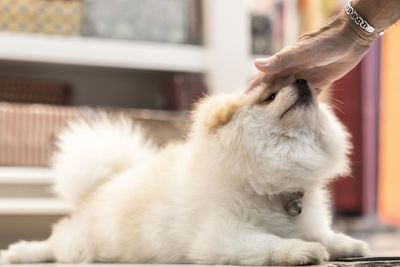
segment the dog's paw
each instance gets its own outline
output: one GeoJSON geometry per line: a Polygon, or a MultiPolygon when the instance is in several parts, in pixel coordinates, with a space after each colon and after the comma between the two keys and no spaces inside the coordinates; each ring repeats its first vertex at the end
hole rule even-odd
{"type": "Polygon", "coordinates": [[[354,239],[344,234],[339,233],[334,235],[326,242],[326,246],[330,254],[330,259],[332,260],[340,258],[365,256],[369,254],[369,247],[367,243],[363,241],[354,239]]]}
{"type": "Polygon", "coordinates": [[[19,263],[23,262],[19,259],[25,254],[24,243],[24,241],[22,241],[11,245],[10,245],[8,249],[0,251],[0,263],[4,264],[11,263],[19,263]]]}
{"type": "Polygon", "coordinates": [[[7,262],[4,255],[6,251],[4,250],[0,250],[0,265],[7,264],[7,262]]]}
{"type": "Polygon", "coordinates": [[[274,258],[272,263],[275,265],[302,265],[317,264],[322,263],[329,260],[329,254],[325,247],[322,244],[314,242],[308,242],[300,240],[295,240],[293,239],[286,242],[279,247],[280,252],[278,257],[274,258]]]}
{"type": "Polygon", "coordinates": [[[44,262],[48,257],[47,244],[43,242],[38,242],[34,241],[34,242],[21,241],[16,243],[9,246],[7,250],[0,251],[0,264],[15,263],[29,263],[44,262]]]}

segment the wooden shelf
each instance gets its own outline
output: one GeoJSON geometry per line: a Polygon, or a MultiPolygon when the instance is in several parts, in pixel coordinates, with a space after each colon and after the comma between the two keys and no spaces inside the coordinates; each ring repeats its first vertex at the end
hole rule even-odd
{"type": "MultiPolygon", "coordinates": [[[[56,198],[30,198],[20,197],[18,198],[0,198],[0,216],[3,215],[63,215],[68,213],[70,209],[70,204],[56,198]]],[[[0,186],[5,185],[29,186],[34,185],[41,185],[46,186],[51,184],[53,180],[51,169],[47,168],[25,167],[0,167],[0,186]]]]}
{"type": "Polygon", "coordinates": [[[0,167],[0,185],[3,184],[41,184],[45,185],[53,183],[51,168],[23,167],[0,167]]]}
{"type": "Polygon", "coordinates": [[[53,63],[78,65],[111,67],[148,70],[193,72],[200,73],[205,71],[205,56],[204,47],[192,45],[168,44],[154,43],[130,41],[83,37],[68,37],[21,33],[0,32],[0,60],[5,60],[31,62],[53,63]]]}
{"type": "Polygon", "coordinates": [[[71,207],[63,201],[57,199],[51,198],[0,198],[0,215],[64,215],[69,213],[71,207]]]}

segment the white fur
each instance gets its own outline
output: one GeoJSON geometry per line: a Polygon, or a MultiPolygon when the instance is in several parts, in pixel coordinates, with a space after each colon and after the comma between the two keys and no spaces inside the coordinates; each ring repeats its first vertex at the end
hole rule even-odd
{"type": "Polygon", "coordinates": [[[316,103],[315,97],[311,106],[294,108],[282,118],[283,111],[295,101],[297,91],[289,84],[279,88],[263,87],[243,95],[213,96],[203,101],[194,113],[192,130],[186,142],[171,145],[159,150],[146,143],[140,131],[124,121],[102,119],[91,124],[77,123],[61,136],[58,153],[55,157],[56,189],[60,195],[75,204],[72,215],[58,223],[47,241],[32,243],[21,242],[13,245],[0,256],[4,262],[17,263],[39,262],[51,260],[68,263],[87,262],[184,263],[254,265],[294,265],[320,262],[339,257],[364,255],[368,249],[365,243],[332,231],[328,197],[325,187],[333,178],[348,171],[349,136],[328,106],[316,103]],[[280,194],[304,189],[303,212],[297,217],[289,217],[281,207],[280,194]],[[267,105],[259,99],[269,90],[279,91],[275,100],[267,105]]]}
{"type": "Polygon", "coordinates": [[[141,161],[150,157],[154,152],[152,145],[144,137],[140,129],[132,125],[129,121],[122,118],[108,118],[103,115],[91,122],[83,121],[77,121],[69,125],[68,129],[63,132],[58,138],[57,146],[60,152],[55,154],[53,158],[53,167],[55,182],[54,190],[63,198],[74,204],[76,204],[99,185],[116,174],[125,170],[134,164],[140,164],[141,161]]]}

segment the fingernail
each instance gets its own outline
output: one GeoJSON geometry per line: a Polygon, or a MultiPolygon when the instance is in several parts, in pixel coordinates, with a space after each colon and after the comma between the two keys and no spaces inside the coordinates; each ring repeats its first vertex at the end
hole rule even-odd
{"type": "Polygon", "coordinates": [[[263,66],[262,67],[267,65],[269,61],[269,58],[258,58],[256,59],[255,60],[255,64],[259,66],[263,66]]]}

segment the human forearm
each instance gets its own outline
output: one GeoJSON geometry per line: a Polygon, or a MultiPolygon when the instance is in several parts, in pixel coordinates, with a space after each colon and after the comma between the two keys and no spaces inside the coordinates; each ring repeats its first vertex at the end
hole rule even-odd
{"type": "Polygon", "coordinates": [[[361,18],[365,20],[372,27],[376,29],[371,32],[367,30],[366,24],[358,19],[359,25],[352,18],[348,13],[349,9],[346,5],[346,10],[342,9],[327,25],[313,32],[303,35],[297,43],[280,51],[276,54],[269,58],[261,58],[256,61],[256,67],[264,73],[256,78],[252,84],[256,84],[262,81],[273,81],[290,75],[307,80],[312,86],[321,88],[342,77],[359,63],[367,52],[373,41],[378,38],[380,32],[384,31],[397,21],[400,17],[400,0],[352,0],[351,4],[353,8],[361,18]]]}

